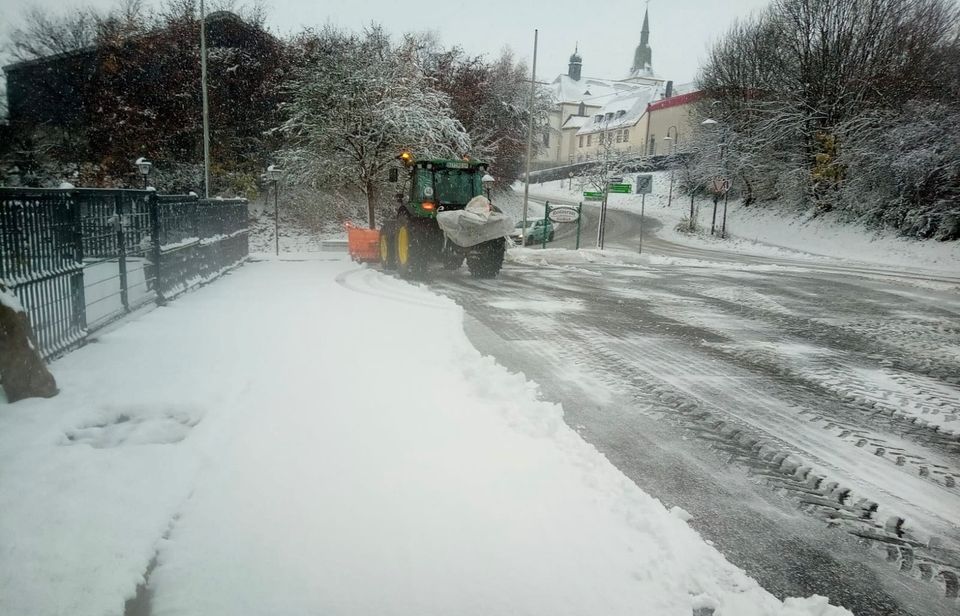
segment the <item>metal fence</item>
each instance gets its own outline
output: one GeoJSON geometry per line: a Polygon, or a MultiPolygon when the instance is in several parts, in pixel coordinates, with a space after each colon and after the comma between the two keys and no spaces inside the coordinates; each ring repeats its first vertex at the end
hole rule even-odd
{"type": "Polygon", "coordinates": [[[147,303],[163,302],[243,262],[248,255],[247,204],[245,200],[202,200],[194,195],[157,195],[154,191],[74,189],[62,190],[0,188],[0,278],[18,297],[27,310],[42,353],[48,359],[79,343],[92,331],[147,303]]]}

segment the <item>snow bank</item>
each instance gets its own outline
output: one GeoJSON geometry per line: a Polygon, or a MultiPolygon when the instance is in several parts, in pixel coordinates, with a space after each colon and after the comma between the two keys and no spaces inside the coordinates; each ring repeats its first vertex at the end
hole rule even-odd
{"type": "Polygon", "coordinates": [[[120,614],[154,556],[152,613],[158,616],[181,614],[672,614],[689,616],[695,608],[713,608],[716,615],[849,615],[818,597],[780,602],[725,559],[660,502],[643,492],[565,424],[560,406],[540,400],[536,385],[473,350],[462,331],[462,310],[447,299],[365,268],[315,259],[258,262],[166,308],[149,313],[53,364],[63,389],[59,397],[0,409],[0,614],[120,614]],[[397,324],[416,315],[416,327],[397,324]]]}
{"type": "MultiPolygon", "coordinates": [[[[690,246],[723,250],[753,255],[820,261],[824,259],[850,261],[908,268],[919,268],[954,274],[960,269],[960,242],[917,241],[902,237],[892,232],[869,229],[859,224],[842,222],[834,213],[814,217],[809,214],[792,214],[771,205],[742,206],[740,202],[729,202],[727,226],[728,239],[722,240],[709,235],[713,205],[711,199],[698,199],[695,204],[698,223],[705,233],[691,235],[676,231],[677,224],[689,214],[690,197],[678,194],[678,187],[675,181],[672,202],[669,198],[670,171],[654,172],[653,192],[646,197],[646,214],[663,223],[657,234],[665,240],[690,246]]],[[[538,198],[582,201],[582,190],[594,190],[588,186],[581,189],[575,177],[572,191],[567,180],[530,185],[530,194],[538,198]]],[[[609,205],[613,208],[640,212],[641,195],[611,195],[609,205]]],[[[718,207],[717,227],[721,225],[723,202],[718,207]]],[[[522,184],[514,189],[522,193],[522,184]]]]}

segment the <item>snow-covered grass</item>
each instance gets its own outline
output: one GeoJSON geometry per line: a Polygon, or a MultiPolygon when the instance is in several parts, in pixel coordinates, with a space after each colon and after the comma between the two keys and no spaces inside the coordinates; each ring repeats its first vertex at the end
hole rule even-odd
{"type": "Polygon", "coordinates": [[[536,385],[476,352],[463,334],[463,311],[450,301],[367,268],[298,255],[250,263],[219,282],[114,330],[52,365],[62,390],[57,398],[0,407],[0,614],[120,614],[155,555],[157,564],[150,576],[153,614],[668,614],[688,616],[697,608],[714,608],[717,616],[849,614],[820,598],[777,600],[727,561],[684,523],[685,516],[644,493],[564,423],[562,407],[540,400],[536,385]]]}
{"type": "MultiPolygon", "coordinates": [[[[660,237],[676,243],[763,256],[812,260],[826,258],[954,273],[960,270],[960,242],[921,241],[904,238],[891,232],[869,229],[859,224],[841,222],[836,215],[829,214],[818,216],[795,214],[767,205],[745,207],[739,202],[729,202],[727,225],[728,239],[721,239],[709,235],[713,207],[712,200],[696,200],[695,205],[697,222],[701,232],[696,234],[677,232],[676,227],[681,220],[689,216],[690,198],[678,194],[676,183],[671,205],[667,208],[670,182],[670,171],[654,172],[653,193],[646,197],[646,213],[661,222],[660,237]]],[[[582,190],[594,190],[588,187],[581,187],[575,177],[571,191],[569,180],[531,184],[530,193],[538,197],[582,201],[582,190]]],[[[641,197],[637,195],[611,195],[610,206],[639,212],[641,197]]],[[[717,229],[721,224],[723,202],[718,206],[717,229]]],[[[522,184],[517,184],[514,190],[522,194],[522,184]]],[[[624,181],[632,181],[632,174],[624,181]]]]}

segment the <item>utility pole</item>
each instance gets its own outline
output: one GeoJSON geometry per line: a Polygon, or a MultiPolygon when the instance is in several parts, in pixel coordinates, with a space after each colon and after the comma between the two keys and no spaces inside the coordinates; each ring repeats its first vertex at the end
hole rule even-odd
{"type": "Polygon", "coordinates": [[[209,116],[207,82],[207,56],[205,22],[205,13],[204,0],[200,0],[200,34],[201,56],[201,79],[202,101],[203,142],[204,158],[204,195],[205,199],[210,199],[210,151],[209,128],[209,116]]]}
{"type": "Polygon", "coordinates": [[[529,108],[528,129],[526,159],[526,172],[523,205],[523,241],[526,242],[526,238],[528,219],[528,204],[531,164],[534,117],[535,99],[537,82],[536,81],[536,72],[538,37],[538,29],[535,29],[530,99],[529,108]]]}

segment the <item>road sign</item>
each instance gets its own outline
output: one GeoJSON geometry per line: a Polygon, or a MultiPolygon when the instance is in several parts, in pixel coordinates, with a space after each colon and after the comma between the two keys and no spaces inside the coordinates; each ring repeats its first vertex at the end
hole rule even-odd
{"type": "Polygon", "coordinates": [[[711,182],[711,188],[712,192],[722,195],[729,191],[731,183],[729,179],[718,176],[714,178],[711,182]]]}
{"type": "Polygon", "coordinates": [[[632,192],[632,187],[630,184],[620,183],[614,183],[609,185],[609,192],[614,193],[628,194],[632,192]]]}
{"type": "Polygon", "coordinates": [[[577,221],[579,215],[576,208],[563,206],[557,206],[549,210],[549,219],[556,223],[568,223],[577,221]]]}
{"type": "Polygon", "coordinates": [[[653,178],[652,174],[638,174],[636,177],[636,183],[637,187],[636,194],[648,194],[652,192],[652,184],[653,178]]]}
{"type": "Polygon", "coordinates": [[[587,201],[602,201],[605,195],[601,192],[597,192],[585,191],[583,194],[584,199],[587,201]]]}

